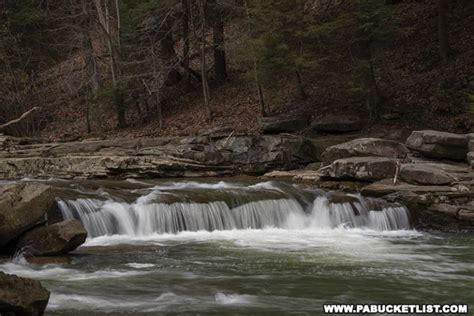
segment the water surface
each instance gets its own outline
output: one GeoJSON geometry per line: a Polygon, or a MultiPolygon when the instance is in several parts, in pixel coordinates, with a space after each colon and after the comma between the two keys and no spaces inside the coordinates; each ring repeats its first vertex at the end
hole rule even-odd
{"type": "MultiPolygon", "coordinates": [[[[75,254],[70,264],[40,266],[26,263],[22,258],[0,262],[0,271],[40,280],[52,292],[48,310],[48,315],[94,315],[111,314],[136,315],[191,314],[234,315],[241,314],[322,314],[322,304],[335,303],[469,304],[474,306],[474,239],[472,235],[458,233],[448,234],[421,232],[408,228],[391,230],[370,223],[382,221],[370,217],[372,204],[368,202],[367,218],[360,220],[365,213],[343,203],[337,210],[320,200],[328,197],[326,193],[289,184],[234,182],[140,182],[131,181],[112,183],[87,183],[63,182],[65,204],[82,199],[102,201],[93,212],[94,220],[108,218],[116,234],[96,232],[75,254]],[[160,231],[161,223],[140,226],[140,212],[162,212],[161,204],[185,203],[189,207],[224,200],[229,210],[210,212],[205,208],[194,209],[202,216],[212,215],[218,225],[236,208],[247,209],[250,203],[266,202],[250,209],[258,211],[260,207],[283,211],[277,225],[265,225],[275,220],[270,215],[254,223],[257,227],[237,228],[216,230],[160,231]],[[283,205],[289,210],[270,205],[268,201],[297,202],[283,205]],[[127,231],[119,229],[121,220],[131,221],[127,231]],[[114,217],[114,209],[122,215],[114,217]],[[340,212],[350,217],[339,217],[340,212]],[[106,210],[103,203],[109,203],[106,210]]],[[[402,209],[386,218],[403,216],[402,209]]]]}

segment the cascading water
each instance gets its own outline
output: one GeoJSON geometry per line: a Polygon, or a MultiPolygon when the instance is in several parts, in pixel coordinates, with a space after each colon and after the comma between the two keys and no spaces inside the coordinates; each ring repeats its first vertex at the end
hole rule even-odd
{"type": "Polygon", "coordinates": [[[393,205],[355,195],[338,195],[339,199],[334,199],[334,194],[320,191],[310,191],[292,186],[274,183],[262,183],[248,187],[231,185],[223,182],[213,185],[192,183],[155,187],[144,192],[142,196],[131,203],[110,199],[85,198],[59,201],[59,206],[64,218],[75,218],[81,221],[91,237],[107,235],[116,235],[145,236],[157,233],[177,233],[183,231],[212,231],[219,230],[277,228],[292,229],[316,229],[341,227],[350,228],[364,228],[376,230],[398,230],[410,228],[409,214],[405,206],[393,205]]]}

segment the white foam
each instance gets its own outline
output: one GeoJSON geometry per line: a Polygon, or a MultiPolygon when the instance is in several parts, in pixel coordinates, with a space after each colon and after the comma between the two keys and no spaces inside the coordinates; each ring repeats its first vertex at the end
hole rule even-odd
{"type": "Polygon", "coordinates": [[[220,292],[215,295],[215,299],[217,303],[225,305],[243,305],[252,303],[255,297],[248,295],[231,294],[227,294],[221,293],[220,292]]]}
{"type": "Polygon", "coordinates": [[[139,263],[128,263],[127,266],[128,266],[135,269],[143,269],[150,268],[155,266],[155,264],[139,263]]]}
{"type": "MultiPolygon", "coordinates": [[[[263,251],[290,252],[322,251],[332,256],[338,256],[342,258],[356,258],[363,261],[387,261],[399,259],[408,260],[396,254],[400,252],[399,246],[392,240],[407,240],[423,236],[418,231],[386,231],[382,232],[366,229],[346,229],[342,228],[330,229],[307,229],[295,230],[272,228],[257,230],[252,229],[242,230],[183,232],[176,234],[155,234],[144,236],[129,236],[119,235],[98,237],[87,241],[85,246],[105,246],[122,244],[143,245],[163,245],[181,243],[219,242],[219,247],[242,248],[250,248],[263,251]]],[[[409,254],[406,256],[416,256],[416,254],[409,254]]]]}
{"type": "Polygon", "coordinates": [[[115,270],[100,270],[92,272],[85,272],[70,268],[66,268],[56,265],[37,266],[30,264],[21,264],[10,262],[8,262],[0,265],[0,271],[10,274],[14,274],[22,277],[43,280],[53,280],[72,281],[70,282],[79,281],[90,280],[111,279],[115,278],[119,279],[146,274],[148,272],[140,271],[133,271],[129,270],[125,271],[115,270]]]}

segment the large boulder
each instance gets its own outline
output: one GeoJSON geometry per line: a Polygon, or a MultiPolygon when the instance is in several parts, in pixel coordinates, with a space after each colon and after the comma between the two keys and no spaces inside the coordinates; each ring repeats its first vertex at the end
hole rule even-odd
{"type": "Polygon", "coordinates": [[[52,188],[46,185],[35,183],[20,183],[16,184],[7,184],[0,186],[0,248],[40,222],[45,216],[48,210],[54,206],[55,201],[55,197],[53,193],[52,188]]]}
{"type": "Polygon", "coordinates": [[[320,176],[323,178],[338,179],[349,179],[365,181],[376,181],[392,177],[394,176],[396,170],[397,164],[396,160],[382,157],[351,157],[353,158],[348,158],[336,160],[330,165],[319,170],[320,176]]]}
{"type": "Polygon", "coordinates": [[[358,131],[362,129],[362,123],[360,117],[353,115],[338,115],[330,114],[314,120],[311,124],[311,129],[318,132],[331,133],[343,133],[355,131],[358,131]]]}
{"type": "Polygon", "coordinates": [[[24,278],[0,272],[0,315],[27,315],[36,316],[43,315],[49,300],[49,292],[43,287],[39,281],[24,278]]]}
{"type": "Polygon", "coordinates": [[[399,177],[408,183],[416,184],[433,185],[446,185],[458,180],[446,172],[429,164],[415,163],[417,164],[403,164],[400,169],[399,177]]]}
{"type": "Polygon", "coordinates": [[[391,158],[404,158],[408,152],[407,148],[402,144],[395,141],[376,138],[359,138],[351,141],[329,147],[321,154],[321,159],[325,165],[329,164],[336,160],[344,158],[373,156],[391,158]]]}
{"type": "Polygon", "coordinates": [[[426,157],[440,159],[447,159],[460,161],[466,159],[466,155],[468,152],[468,139],[467,135],[456,134],[452,133],[429,130],[425,130],[421,131],[413,131],[406,141],[406,146],[410,149],[417,152],[426,157]]]}
{"type": "Polygon", "coordinates": [[[74,219],[57,223],[52,225],[40,227],[32,230],[28,232],[18,240],[16,245],[18,249],[26,249],[34,255],[42,256],[59,255],[67,253],[74,250],[84,243],[87,237],[87,233],[80,222],[74,219]]]}
{"type": "Polygon", "coordinates": [[[303,116],[274,116],[272,117],[265,117],[260,120],[260,126],[263,133],[267,134],[290,133],[305,129],[309,124],[308,118],[303,116]]]}

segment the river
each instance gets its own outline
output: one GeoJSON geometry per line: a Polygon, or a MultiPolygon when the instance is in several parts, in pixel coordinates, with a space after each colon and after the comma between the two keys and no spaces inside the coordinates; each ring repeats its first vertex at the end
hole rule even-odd
{"type": "Polygon", "coordinates": [[[404,207],[351,195],[336,194],[296,184],[283,182],[262,182],[257,179],[202,180],[52,181],[47,182],[59,188],[58,200],[62,217],[80,219],[90,234],[86,243],[76,251],[70,264],[30,265],[21,255],[0,261],[0,271],[40,280],[52,293],[46,315],[94,315],[111,314],[128,315],[195,314],[231,315],[242,314],[322,314],[322,304],[340,303],[403,304],[474,304],[474,238],[472,234],[427,232],[417,231],[411,227],[408,211],[404,207]]]}

